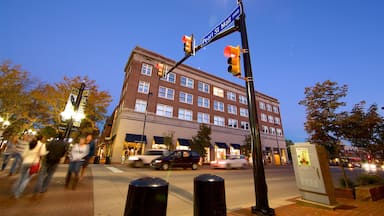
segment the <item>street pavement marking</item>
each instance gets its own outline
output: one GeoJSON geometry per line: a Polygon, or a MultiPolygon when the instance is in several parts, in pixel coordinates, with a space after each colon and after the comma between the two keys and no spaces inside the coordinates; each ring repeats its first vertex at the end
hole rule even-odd
{"type": "Polygon", "coordinates": [[[123,171],[117,168],[109,166],[105,167],[111,171],[111,172],[116,173],[123,173],[123,171]]]}

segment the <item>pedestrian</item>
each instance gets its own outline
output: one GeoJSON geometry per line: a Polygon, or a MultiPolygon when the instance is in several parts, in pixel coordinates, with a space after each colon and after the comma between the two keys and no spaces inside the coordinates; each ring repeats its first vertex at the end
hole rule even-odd
{"type": "Polygon", "coordinates": [[[36,163],[40,161],[41,157],[42,157],[47,154],[47,151],[45,145],[43,136],[40,135],[36,137],[36,138],[29,142],[28,147],[24,151],[22,155],[23,160],[21,168],[21,172],[19,178],[16,182],[13,188],[13,194],[15,198],[19,198],[23,192],[29,181],[31,177],[29,171],[33,163],[36,163]]]}
{"type": "Polygon", "coordinates": [[[95,153],[95,142],[94,142],[92,134],[88,134],[86,138],[86,143],[87,143],[89,147],[89,151],[88,154],[84,159],[84,161],[82,165],[80,178],[81,180],[83,176],[86,168],[89,164],[95,153]]]}
{"type": "Polygon", "coordinates": [[[9,140],[8,140],[6,144],[5,151],[3,153],[3,163],[1,167],[1,171],[4,171],[10,159],[17,153],[16,149],[16,145],[18,141],[18,139],[17,135],[12,135],[9,140]]]}
{"type": "Polygon", "coordinates": [[[52,177],[56,170],[61,159],[65,154],[67,150],[68,145],[67,144],[64,140],[63,134],[60,133],[53,141],[49,142],[46,146],[48,153],[45,158],[42,162],[40,170],[38,175],[38,179],[34,190],[35,193],[39,193],[37,192],[43,193],[47,191],[47,188],[51,181],[52,177]]]}
{"type": "Polygon", "coordinates": [[[87,145],[85,137],[80,137],[79,142],[73,145],[69,157],[69,161],[70,159],[67,175],[65,181],[65,185],[67,189],[69,187],[71,182],[72,182],[72,190],[76,189],[77,184],[79,180],[79,174],[81,166],[85,159],[84,158],[88,155],[89,151],[89,145],[87,145]]]}
{"type": "Polygon", "coordinates": [[[16,173],[17,169],[21,167],[22,159],[22,154],[23,154],[25,150],[29,148],[29,144],[33,139],[35,137],[28,133],[24,133],[21,140],[18,140],[17,144],[16,145],[16,150],[12,156],[14,159],[10,171],[9,176],[11,176],[16,173]]]}

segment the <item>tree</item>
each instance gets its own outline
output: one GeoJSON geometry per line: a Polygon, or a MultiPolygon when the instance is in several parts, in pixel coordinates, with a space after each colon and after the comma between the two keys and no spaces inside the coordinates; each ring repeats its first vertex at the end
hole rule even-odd
{"type": "Polygon", "coordinates": [[[298,103],[306,107],[306,121],[304,124],[305,129],[309,135],[308,141],[312,143],[316,143],[325,147],[331,156],[337,156],[340,142],[340,126],[338,123],[341,116],[336,111],[341,107],[345,106],[345,102],[339,100],[346,96],[348,88],[347,85],[338,86],[337,82],[333,82],[329,80],[322,83],[317,83],[312,87],[306,87],[304,92],[306,97],[298,103]]]}
{"type": "Polygon", "coordinates": [[[244,138],[243,145],[240,146],[240,148],[241,154],[242,154],[248,157],[250,156],[252,152],[252,148],[251,137],[250,135],[246,135],[244,138]]]}
{"type": "Polygon", "coordinates": [[[168,149],[172,151],[173,150],[175,150],[175,147],[173,143],[173,140],[175,132],[173,131],[168,131],[164,136],[164,145],[166,145],[168,149]]]}
{"type": "Polygon", "coordinates": [[[195,151],[200,154],[200,155],[202,158],[206,157],[207,153],[205,149],[206,148],[210,147],[211,143],[210,144],[211,138],[210,139],[211,131],[211,127],[204,124],[200,124],[199,129],[199,130],[197,133],[197,135],[192,137],[191,150],[195,151]]]}

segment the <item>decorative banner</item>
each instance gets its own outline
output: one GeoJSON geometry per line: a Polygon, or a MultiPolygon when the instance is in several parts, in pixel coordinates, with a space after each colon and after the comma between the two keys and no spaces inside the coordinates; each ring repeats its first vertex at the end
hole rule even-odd
{"type": "Polygon", "coordinates": [[[296,148],[296,150],[298,162],[299,167],[304,166],[302,167],[307,167],[311,166],[311,163],[308,150],[307,148],[296,148]]]}

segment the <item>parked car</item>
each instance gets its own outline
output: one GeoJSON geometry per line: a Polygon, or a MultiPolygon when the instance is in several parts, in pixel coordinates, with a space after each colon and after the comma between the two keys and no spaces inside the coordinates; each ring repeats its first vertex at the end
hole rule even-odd
{"type": "Polygon", "coordinates": [[[145,152],[143,155],[138,155],[130,156],[128,159],[128,164],[133,166],[134,167],[142,167],[150,165],[150,164],[152,160],[162,156],[165,156],[169,154],[169,151],[166,149],[150,149],[146,151],[145,152]]]}
{"type": "Polygon", "coordinates": [[[226,159],[223,159],[211,162],[211,166],[214,168],[223,168],[227,169],[238,168],[245,168],[249,167],[249,162],[244,155],[228,155],[226,159]]]}
{"type": "Polygon", "coordinates": [[[190,168],[193,170],[197,170],[200,159],[200,155],[197,153],[193,151],[187,150],[176,150],[172,152],[169,155],[160,157],[156,159],[152,160],[151,165],[152,168],[158,169],[167,170],[171,168],[190,168]]]}

